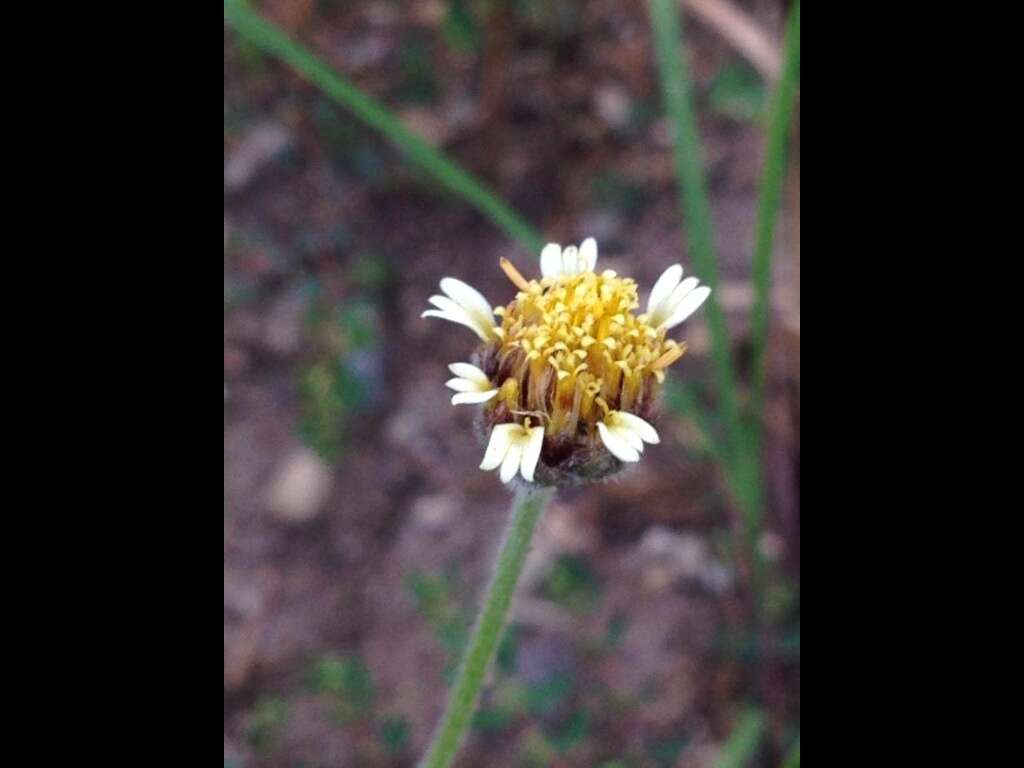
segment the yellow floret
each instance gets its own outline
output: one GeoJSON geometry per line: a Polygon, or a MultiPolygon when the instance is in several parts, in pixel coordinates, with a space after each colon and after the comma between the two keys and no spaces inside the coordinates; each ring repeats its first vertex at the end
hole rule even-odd
{"type": "Polygon", "coordinates": [[[502,333],[490,349],[500,394],[489,407],[507,407],[511,412],[537,414],[544,420],[546,434],[594,438],[596,424],[608,409],[642,413],[653,401],[657,386],[664,378],[664,368],[682,356],[686,346],[665,338],[665,331],[652,328],[644,315],[634,314],[640,306],[636,283],[609,270],[527,281],[512,265],[502,259],[502,268],[519,290],[514,300],[500,311],[502,333]]]}

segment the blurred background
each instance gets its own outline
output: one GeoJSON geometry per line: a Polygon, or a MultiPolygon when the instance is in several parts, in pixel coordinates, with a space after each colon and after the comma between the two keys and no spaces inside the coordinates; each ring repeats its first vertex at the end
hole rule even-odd
{"type": "MultiPolygon", "coordinates": [[[[457,276],[479,288],[497,307],[515,291],[497,266],[504,255],[528,277],[538,273],[537,254],[504,230],[226,16],[224,36],[224,262],[225,490],[224,513],[224,760],[228,766],[412,766],[431,735],[498,546],[511,499],[494,474],[482,472],[471,407],[450,407],[447,363],[467,359],[477,340],[466,328],[418,317],[443,276],[457,276]]],[[[766,766],[799,765],[799,118],[793,111],[771,264],[770,325],[760,444],[733,443],[757,458],[753,474],[736,470],[713,436],[722,433],[706,311],[673,332],[691,351],[671,369],[658,427],[663,439],[635,468],[606,484],[560,491],[539,528],[490,683],[457,766],[766,766]],[[738,476],[760,478],[757,510],[744,501],[738,476]]],[[[664,268],[677,261],[698,277],[680,208],[671,123],[664,110],[651,6],[635,0],[267,0],[245,6],[389,110],[403,125],[481,181],[544,238],[566,244],[597,237],[601,265],[637,279],[643,299],[664,268]]],[[[788,4],[779,0],[681,0],[681,13],[715,232],[721,308],[728,327],[741,407],[750,401],[752,267],[769,106],[780,75],[788,4]]]]}

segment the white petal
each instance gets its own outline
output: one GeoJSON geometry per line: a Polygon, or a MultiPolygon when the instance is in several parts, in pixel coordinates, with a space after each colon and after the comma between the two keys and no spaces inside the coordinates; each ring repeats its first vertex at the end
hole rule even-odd
{"type": "Polygon", "coordinates": [[[446,386],[457,392],[463,393],[468,392],[478,392],[482,389],[481,385],[477,382],[461,378],[452,378],[447,381],[445,385],[446,386]]]}
{"type": "Polygon", "coordinates": [[[466,363],[458,362],[449,365],[449,370],[458,377],[470,380],[484,385],[489,383],[489,379],[483,371],[476,366],[466,363]]]}
{"type": "Polygon", "coordinates": [[[580,246],[579,252],[585,264],[585,271],[595,272],[596,263],[598,255],[598,250],[596,240],[592,237],[584,240],[580,246]]]}
{"type": "Polygon", "coordinates": [[[682,266],[678,264],[674,264],[665,270],[656,282],[652,289],[647,305],[647,314],[653,314],[664,301],[672,292],[682,278],[683,272],[682,266]]]}
{"type": "Polygon", "coordinates": [[[479,469],[486,470],[492,470],[499,466],[505,457],[509,447],[513,430],[518,429],[520,425],[512,424],[503,424],[493,427],[485,454],[479,469]]]}
{"type": "Polygon", "coordinates": [[[441,290],[459,304],[472,316],[479,315],[484,319],[488,319],[493,326],[493,308],[483,295],[477,290],[460,280],[454,278],[446,277],[440,281],[441,290]]]}
{"type": "Polygon", "coordinates": [[[559,275],[562,267],[561,256],[561,246],[555,243],[548,243],[542,250],[540,256],[540,261],[541,273],[543,277],[553,277],[559,275]]]}
{"type": "Polygon", "coordinates": [[[435,317],[466,326],[475,332],[481,340],[487,342],[489,338],[486,332],[479,323],[460,310],[458,314],[439,310],[425,310],[420,317],[435,317]]]}
{"type": "Polygon", "coordinates": [[[639,453],[642,453],[644,449],[643,442],[639,435],[624,425],[617,425],[609,427],[609,430],[616,436],[622,439],[632,448],[639,453]]]}
{"type": "Polygon", "coordinates": [[[540,456],[543,443],[544,434],[544,430],[543,426],[538,426],[531,429],[529,438],[523,450],[521,461],[521,473],[523,478],[529,482],[533,482],[535,469],[540,456]]]}
{"type": "Polygon", "coordinates": [[[566,275],[572,275],[577,273],[577,258],[578,250],[576,246],[568,246],[563,250],[561,259],[562,263],[562,273],[566,275]]]}
{"type": "Polygon", "coordinates": [[[664,307],[668,309],[668,314],[671,315],[674,310],[693,289],[699,284],[699,280],[692,276],[685,279],[674,289],[669,297],[664,303],[664,307]]]}
{"type": "Polygon", "coordinates": [[[711,290],[708,286],[701,286],[688,293],[681,303],[676,307],[671,316],[664,323],[665,329],[670,329],[686,320],[688,317],[700,307],[710,294],[711,290]]]}
{"type": "Polygon", "coordinates": [[[429,297],[428,302],[439,309],[446,312],[453,313],[460,312],[465,313],[465,309],[456,302],[446,296],[436,295],[429,297]]]}
{"type": "Polygon", "coordinates": [[[523,448],[523,442],[515,440],[510,444],[500,469],[500,478],[503,483],[507,483],[511,481],[519,470],[523,448]]]}
{"type": "Polygon", "coordinates": [[[656,444],[660,442],[659,436],[655,429],[651,424],[639,417],[633,414],[619,411],[617,415],[618,420],[634,432],[647,443],[656,444]]]}
{"type": "Polygon", "coordinates": [[[499,390],[494,389],[482,392],[464,392],[453,395],[451,400],[452,405],[467,404],[478,404],[488,401],[497,395],[499,390]]]}
{"type": "Polygon", "coordinates": [[[607,449],[616,457],[625,462],[639,462],[640,454],[620,437],[607,428],[603,422],[598,422],[597,425],[601,439],[607,449]]]}

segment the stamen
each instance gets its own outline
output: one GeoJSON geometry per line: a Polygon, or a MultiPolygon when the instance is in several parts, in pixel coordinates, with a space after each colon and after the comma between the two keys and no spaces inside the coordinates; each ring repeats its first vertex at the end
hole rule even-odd
{"type": "Polygon", "coordinates": [[[664,353],[655,361],[650,366],[652,370],[659,370],[667,367],[683,356],[687,349],[687,345],[684,341],[680,346],[670,349],[664,353]]]}
{"type": "Polygon", "coordinates": [[[500,267],[513,284],[518,288],[524,292],[529,293],[531,289],[530,283],[526,280],[511,262],[506,257],[501,257],[499,261],[500,267]]]}
{"type": "Polygon", "coordinates": [[[542,422],[545,420],[549,420],[550,417],[546,414],[540,411],[526,411],[514,409],[510,409],[510,414],[527,417],[524,421],[524,426],[529,428],[531,418],[536,418],[538,422],[542,422]]]}

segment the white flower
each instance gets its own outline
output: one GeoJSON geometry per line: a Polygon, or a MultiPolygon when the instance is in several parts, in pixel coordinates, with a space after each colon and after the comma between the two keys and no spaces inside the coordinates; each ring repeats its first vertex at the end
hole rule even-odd
{"type": "Polygon", "coordinates": [[[618,411],[609,411],[602,422],[597,423],[599,434],[606,448],[622,462],[638,462],[645,443],[658,444],[660,439],[655,429],[647,422],[634,414],[618,411]]]}
{"type": "Polygon", "coordinates": [[[456,377],[449,380],[445,385],[457,392],[451,399],[452,405],[465,404],[476,404],[486,402],[498,394],[498,389],[494,388],[486,374],[480,369],[473,365],[466,363],[454,363],[449,365],[449,369],[456,377]]]}
{"type": "Polygon", "coordinates": [[[501,335],[501,328],[495,326],[493,308],[483,295],[467,284],[455,278],[447,277],[440,281],[440,288],[447,296],[434,295],[429,298],[429,302],[438,308],[424,311],[420,317],[436,317],[460,324],[470,328],[485,342],[501,335]]]}
{"type": "Polygon", "coordinates": [[[568,246],[563,250],[558,244],[550,243],[543,248],[540,257],[541,272],[543,277],[571,276],[594,271],[597,259],[597,245],[595,239],[591,237],[584,240],[577,250],[576,246],[568,246]]]}
{"type": "Polygon", "coordinates": [[[540,425],[531,428],[529,418],[523,425],[512,423],[497,425],[493,427],[488,445],[480,469],[491,471],[500,465],[500,477],[503,483],[509,483],[519,471],[525,481],[533,482],[534,473],[542,448],[544,433],[544,426],[540,425]]]}
{"type": "Polygon", "coordinates": [[[706,286],[698,286],[699,281],[695,276],[682,280],[683,268],[677,264],[665,270],[652,289],[647,305],[648,323],[657,330],[663,327],[670,329],[686,320],[707,299],[711,289],[706,286]]]}

